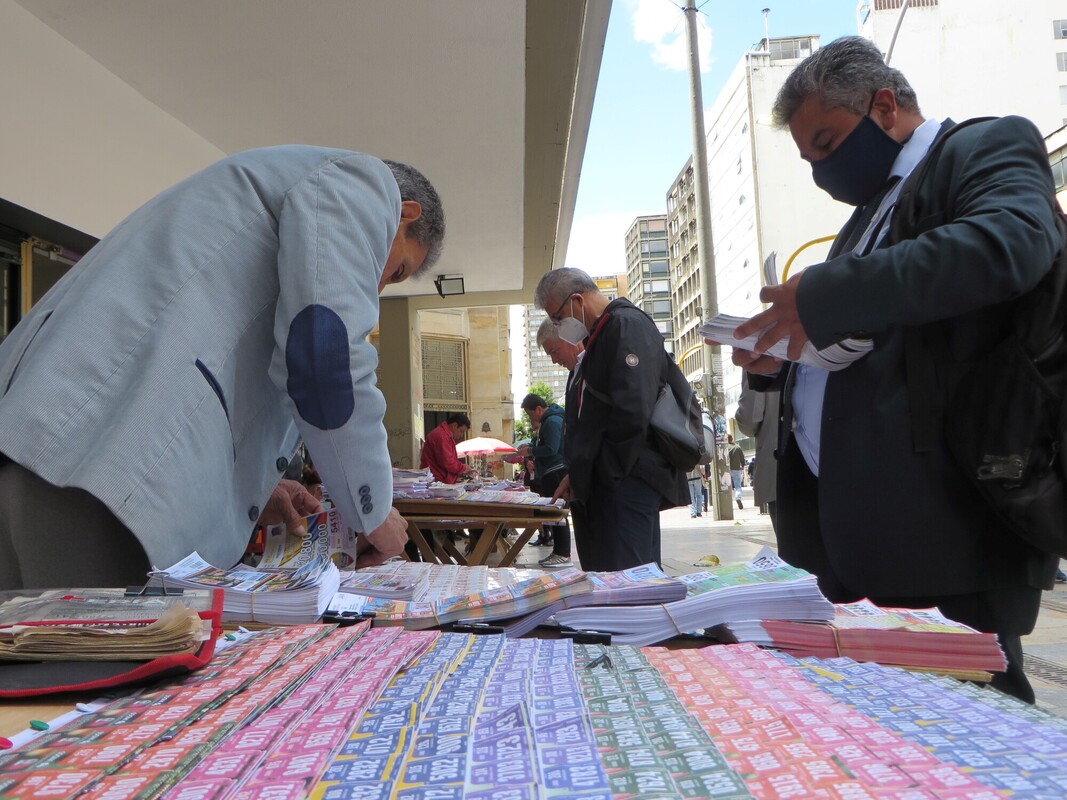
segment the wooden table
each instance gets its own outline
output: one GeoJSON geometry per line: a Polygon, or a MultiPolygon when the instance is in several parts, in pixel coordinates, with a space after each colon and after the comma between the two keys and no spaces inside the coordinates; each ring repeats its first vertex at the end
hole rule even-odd
{"type": "Polygon", "coordinates": [[[438,499],[394,499],[393,505],[408,523],[408,535],[418,548],[424,561],[431,563],[453,563],[470,566],[485,565],[490,554],[497,549],[501,554],[500,567],[510,567],[529,539],[546,524],[565,520],[568,510],[554,506],[496,503],[438,499]],[[469,554],[463,553],[440,531],[481,528],[477,543],[469,554]],[[508,543],[504,533],[510,529],[518,531],[518,537],[514,543],[508,543]]]}

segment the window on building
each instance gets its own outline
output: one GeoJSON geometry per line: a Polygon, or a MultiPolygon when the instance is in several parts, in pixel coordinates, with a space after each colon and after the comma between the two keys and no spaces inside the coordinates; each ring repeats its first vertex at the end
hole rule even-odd
{"type": "Polygon", "coordinates": [[[430,406],[436,403],[453,404],[467,402],[466,381],[466,342],[461,340],[439,339],[423,336],[422,343],[423,390],[425,403],[430,406]]]}
{"type": "Polygon", "coordinates": [[[650,262],[650,273],[652,276],[665,277],[669,275],[668,264],[667,260],[655,260],[650,262]]]}
{"type": "Polygon", "coordinates": [[[650,301],[652,317],[659,318],[665,316],[669,317],[672,313],[672,302],[668,299],[659,299],[650,301]]]}
{"type": "MultiPolygon", "coordinates": [[[[1067,148],[1062,148],[1051,155],[1051,166],[1055,184],[1056,190],[1059,191],[1067,185],[1067,148]]],[[[1067,119],[1064,123],[1067,124],[1067,119]]]]}
{"type": "Polygon", "coordinates": [[[1054,32],[1055,39],[1067,39],[1067,19],[1053,20],[1054,32]]]}
{"type": "Polygon", "coordinates": [[[654,293],[664,293],[670,291],[670,284],[669,280],[656,280],[647,285],[650,287],[645,290],[654,293]]]}
{"type": "Polygon", "coordinates": [[[1059,71],[1067,71],[1067,52],[1061,52],[1056,54],[1057,62],[1057,67],[1059,71]]]}
{"type": "Polygon", "coordinates": [[[1067,104],[1067,85],[1062,85],[1059,87],[1060,91],[1060,101],[1061,105],[1067,104]]]}

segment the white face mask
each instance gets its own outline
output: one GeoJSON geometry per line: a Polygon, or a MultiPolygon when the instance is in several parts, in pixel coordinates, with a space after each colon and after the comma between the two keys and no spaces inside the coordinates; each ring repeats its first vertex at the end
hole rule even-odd
{"type": "MultiPolygon", "coordinates": [[[[582,322],[573,317],[567,317],[560,320],[557,324],[557,332],[560,339],[574,345],[580,345],[589,335],[589,330],[585,323],[584,304],[582,310],[582,322]]],[[[573,297],[569,303],[573,306],[573,297]]]]}

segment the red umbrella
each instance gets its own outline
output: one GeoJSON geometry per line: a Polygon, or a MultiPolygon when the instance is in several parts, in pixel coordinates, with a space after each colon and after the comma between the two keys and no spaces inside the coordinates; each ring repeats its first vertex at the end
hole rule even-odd
{"type": "Polygon", "coordinates": [[[478,437],[460,442],[456,446],[457,453],[461,456],[484,455],[499,453],[517,453],[516,448],[500,440],[489,437],[478,437]]]}

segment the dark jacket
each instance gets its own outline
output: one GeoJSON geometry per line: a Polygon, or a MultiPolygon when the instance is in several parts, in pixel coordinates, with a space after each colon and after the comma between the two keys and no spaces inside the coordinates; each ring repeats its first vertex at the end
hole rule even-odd
{"type": "Polygon", "coordinates": [[[625,299],[611,301],[596,323],[586,343],[586,351],[568,390],[566,409],[565,447],[568,472],[575,495],[580,500],[586,500],[596,485],[612,488],[627,476],[634,475],[647,483],[663,496],[662,508],[688,504],[690,500],[684,474],[669,464],[652,443],[649,421],[666,373],[667,364],[662,335],[648,316],[625,299]],[[587,383],[596,394],[584,390],[587,383]]]}
{"type": "Polygon", "coordinates": [[[541,420],[540,426],[530,447],[530,455],[534,458],[537,476],[541,478],[559,470],[565,469],[563,432],[565,417],[564,409],[554,403],[548,406],[541,420]]]}
{"type": "MultiPolygon", "coordinates": [[[[806,270],[797,287],[799,317],[813,344],[820,348],[855,334],[871,336],[875,349],[845,369],[829,373],[823,407],[817,530],[812,529],[809,516],[788,510],[809,501],[789,491],[797,482],[784,465],[799,463],[784,449],[796,446],[789,428],[793,367],[785,378],[778,481],[778,539],[782,556],[792,563],[819,572],[829,566],[844,585],[859,596],[920,596],[962,594],[1012,586],[1051,587],[1056,561],[1008,533],[953,462],[942,437],[944,388],[959,363],[989,349],[1004,330],[1008,300],[1033,287],[1049,268],[1061,243],[1050,205],[1053,189],[1044,141],[1032,123],[1016,116],[971,126],[952,137],[915,195],[922,231],[913,240],[887,241],[866,256],[832,251],[829,261],[806,270]],[[921,326],[944,338],[951,362],[936,365],[942,401],[937,403],[935,444],[931,452],[914,451],[904,345],[908,326],[921,326]]],[[[837,239],[848,239],[849,224],[837,239]]]]}

